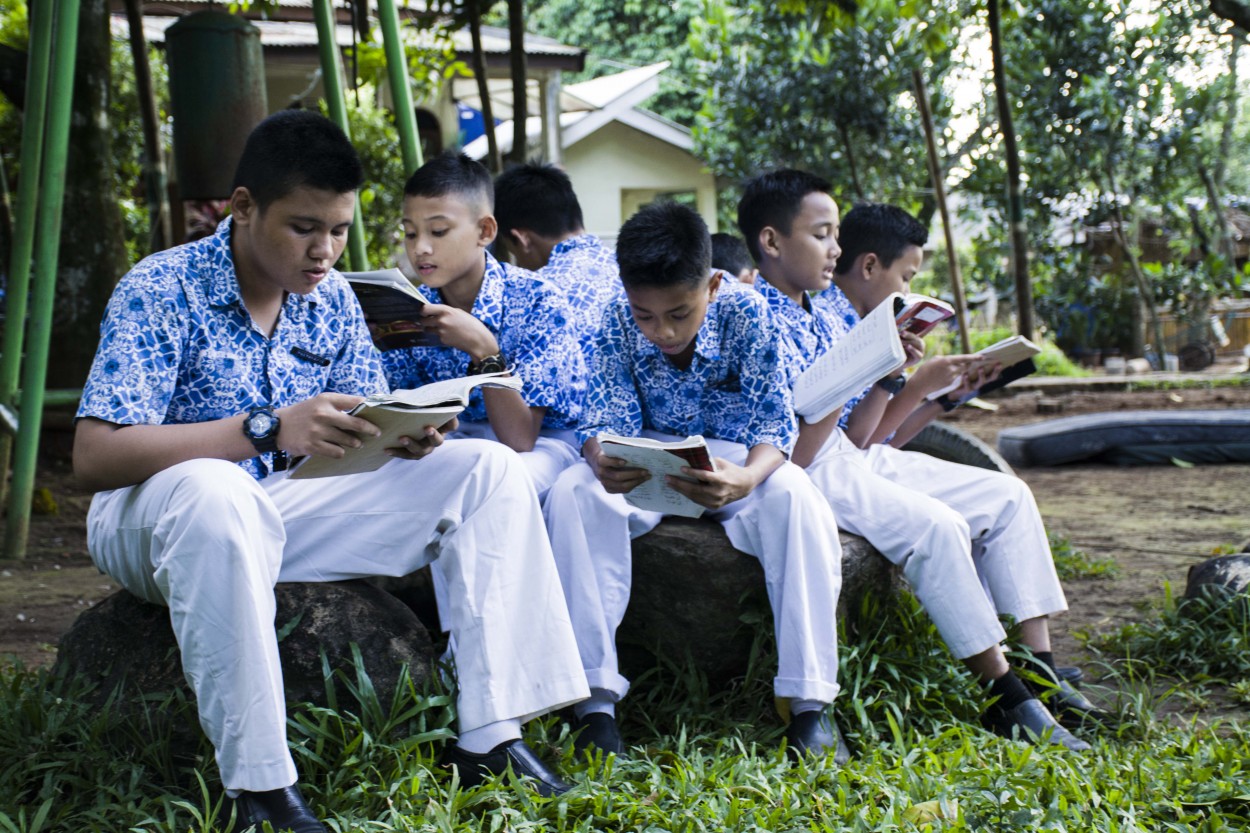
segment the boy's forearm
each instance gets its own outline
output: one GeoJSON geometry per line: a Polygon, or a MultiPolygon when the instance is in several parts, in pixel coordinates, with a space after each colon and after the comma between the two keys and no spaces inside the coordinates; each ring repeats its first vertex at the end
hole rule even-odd
{"type": "Polygon", "coordinates": [[[833,433],[838,430],[837,426],[841,415],[841,407],[815,423],[809,423],[800,418],[798,439],[791,455],[791,461],[803,468],[808,467],[813,461],[833,433]]]}
{"type": "Polygon", "coordinates": [[[881,442],[896,432],[925,401],[925,390],[913,390],[905,388],[890,399],[883,410],[881,417],[876,427],[870,434],[867,441],[868,445],[881,442]]]}
{"type": "Polygon", "coordinates": [[[518,392],[510,389],[485,387],[483,391],[483,398],[489,423],[499,441],[518,452],[526,452],[534,448],[546,409],[530,408],[518,392]]]}
{"type": "Polygon", "coordinates": [[[890,440],[890,445],[897,448],[902,448],[931,422],[942,413],[942,408],[937,402],[926,400],[906,418],[890,440]]]}
{"type": "Polygon", "coordinates": [[[74,475],[84,487],[93,491],[104,491],[138,484],[159,472],[190,459],[211,458],[239,462],[258,455],[256,450],[242,432],[243,414],[209,422],[175,425],[120,425],[93,418],[80,419],[76,427],[73,452],[74,475]]]}
{"type": "Polygon", "coordinates": [[[762,443],[754,446],[749,450],[744,468],[749,474],[752,482],[752,490],[765,480],[786,461],[786,456],[781,450],[770,444],[762,443]]]}

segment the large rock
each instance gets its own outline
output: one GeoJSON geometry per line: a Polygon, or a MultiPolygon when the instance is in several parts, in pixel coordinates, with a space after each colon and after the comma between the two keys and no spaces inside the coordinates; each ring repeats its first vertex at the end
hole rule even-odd
{"type": "MultiPolygon", "coordinates": [[[[632,677],[653,666],[655,652],[679,662],[687,657],[716,686],[745,672],[758,628],[772,628],[772,616],[767,597],[763,570],[758,560],[734,549],[721,526],[711,521],[668,518],[648,534],[633,541],[633,585],[628,610],[617,635],[623,674],[632,677]]],[[[838,604],[838,616],[853,618],[865,593],[882,595],[893,591],[896,569],[861,537],[843,533],[843,587],[838,604]]]]}
{"type": "MultiPolygon", "coordinates": [[[[279,650],[288,701],[327,704],[327,685],[321,668],[323,651],[332,669],[344,669],[354,680],[352,644],[358,645],[364,666],[383,704],[389,704],[404,664],[418,686],[430,675],[435,654],[428,632],[409,609],[393,597],[363,581],[329,583],[283,584],[276,588],[277,608],[276,627],[282,635],[279,650]]],[[[138,696],[187,690],[167,608],[142,601],[123,590],[81,614],[60,642],[55,669],[61,672],[76,672],[99,684],[94,693],[99,703],[124,682],[128,695],[117,702],[138,702],[138,696]]],[[[337,679],[334,684],[339,704],[355,706],[347,689],[337,679]]]]}
{"type": "Polygon", "coordinates": [[[1184,598],[1193,599],[1212,594],[1223,596],[1232,596],[1250,591],[1250,551],[1242,553],[1212,558],[1190,567],[1187,576],[1187,585],[1184,598]]]}

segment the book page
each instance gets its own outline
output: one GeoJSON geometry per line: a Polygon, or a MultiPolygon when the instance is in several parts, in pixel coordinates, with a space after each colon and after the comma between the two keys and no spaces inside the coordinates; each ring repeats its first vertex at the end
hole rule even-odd
{"type": "Polygon", "coordinates": [[[486,374],[443,380],[427,384],[415,389],[398,389],[388,394],[377,394],[366,399],[368,404],[383,404],[400,407],[421,408],[451,404],[467,407],[472,390],[478,386],[504,387],[520,392],[523,387],[523,380],[509,371],[503,371],[499,373],[486,374]]]}
{"type": "Polygon", "coordinates": [[[880,304],[811,365],[797,380],[794,387],[795,411],[811,423],[823,418],[874,382],[901,368],[907,359],[898,334],[894,311],[894,301],[902,296],[895,293],[880,304]]]}
{"type": "Polygon", "coordinates": [[[668,444],[644,438],[619,438],[604,433],[598,437],[603,453],[608,456],[624,459],[632,465],[647,470],[651,475],[650,479],[624,495],[627,501],[638,508],[691,518],[700,517],[707,509],[673,489],[664,481],[667,474],[690,480],[681,471],[682,467],[693,467],[711,471],[715,470],[709,451],[702,437],[693,437],[681,442],[668,444]]]}
{"type": "MultiPolygon", "coordinates": [[[[464,409],[457,405],[416,410],[363,403],[349,412],[377,425],[382,431],[381,436],[365,438],[361,448],[346,449],[343,458],[316,456],[306,457],[293,468],[289,476],[294,480],[362,473],[376,470],[392,459],[385,449],[400,447],[399,436],[408,436],[419,439],[424,437],[426,427],[440,428],[464,409]]],[[[423,460],[420,464],[432,465],[423,460]]]]}
{"type": "Polygon", "coordinates": [[[896,319],[900,332],[911,332],[918,336],[923,336],[939,323],[954,316],[955,310],[943,301],[925,296],[915,294],[906,296],[904,309],[896,315],[896,319]]]}
{"type": "MultiPolygon", "coordinates": [[[[979,351],[976,355],[981,356],[985,363],[999,362],[1005,369],[1015,365],[1040,353],[1042,349],[1032,341],[1021,335],[1017,335],[1002,340],[979,351]]],[[[927,400],[934,400],[960,387],[963,382],[962,376],[953,383],[926,395],[927,400]]]]}

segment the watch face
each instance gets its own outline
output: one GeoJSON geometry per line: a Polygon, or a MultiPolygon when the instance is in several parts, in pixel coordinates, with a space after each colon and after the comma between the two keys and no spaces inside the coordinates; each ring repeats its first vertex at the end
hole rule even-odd
{"type": "Polygon", "coordinates": [[[272,430],[276,423],[276,419],[272,414],[265,412],[258,412],[249,416],[247,423],[249,435],[258,438],[266,437],[272,430]]]}

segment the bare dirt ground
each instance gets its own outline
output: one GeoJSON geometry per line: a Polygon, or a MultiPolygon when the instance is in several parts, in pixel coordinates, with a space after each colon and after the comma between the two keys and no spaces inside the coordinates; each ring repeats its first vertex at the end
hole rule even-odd
{"type": "MultiPolygon", "coordinates": [[[[1173,466],[1120,467],[1086,464],[1021,470],[1017,473],[1031,485],[1049,527],[1093,558],[1112,558],[1121,568],[1116,578],[1083,579],[1066,582],[1071,611],[1055,620],[1056,649],[1062,658],[1080,654],[1077,631],[1103,631],[1151,615],[1151,605],[1162,598],[1165,581],[1182,593],[1188,568],[1219,552],[1250,542],[1250,464],[1182,468],[1173,466]]],[[[32,517],[29,552],[24,561],[0,561],[0,663],[15,657],[28,666],[51,664],[58,639],[82,610],[109,595],[117,587],[93,568],[86,553],[84,523],[90,497],[75,486],[64,453],[66,437],[51,436],[48,447],[60,450],[44,462],[35,485],[48,490],[56,512],[32,517]]],[[[993,445],[1001,428],[1071,414],[1140,409],[1203,409],[1250,408],[1250,386],[1168,391],[1130,392],[1119,391],[1019,392],[992,400],[999,410],[991,412],[965,408],[950,415],[949,420],[993,445]],[[1060,414],[1039,412],[1039,400],[1044,409],[1062,408],[1060,414]]],[[[36,501],[46,513],[53,507],[46,501],[36,501]]]]}

